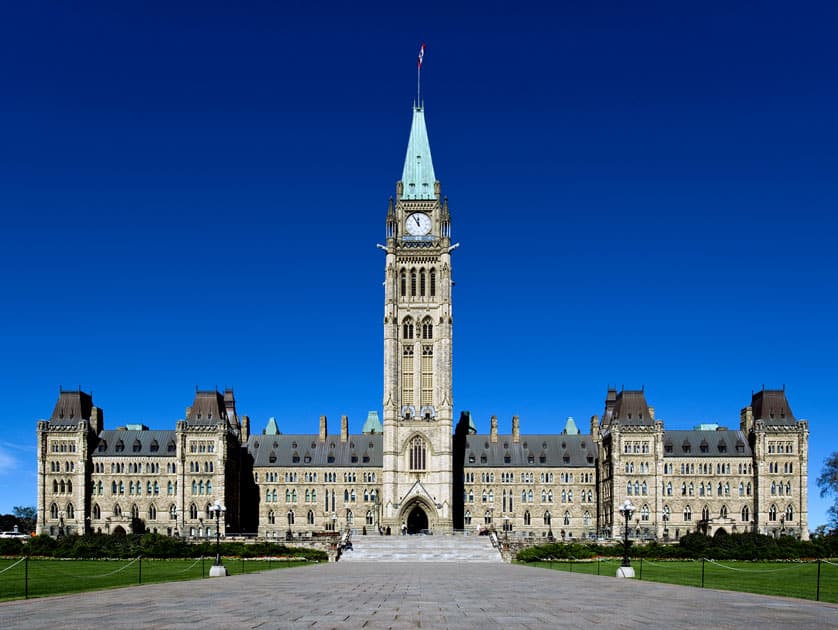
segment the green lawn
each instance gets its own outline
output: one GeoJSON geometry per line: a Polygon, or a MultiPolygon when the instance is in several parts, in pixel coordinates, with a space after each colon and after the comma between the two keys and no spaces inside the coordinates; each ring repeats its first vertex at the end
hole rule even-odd
{"type": "MultiPolygon", "coordinates": [[[[214,561],[212,557],[201,560],[157,560],[153,559],[131,560],[77,560],[31,559],[26,563],[19,558],[0,558],[0,600],[25,598],[28,584],[28,597],[36,597],[150,583],[197,579],[207,575],[214,561]]],[[[223,562],[229,574],[233,575],[298,566],[306,564],[304,560],[245,559],[225,558],[223,562]]]]}
{"type": "MultiPolygon", "coordinates": [[[[703,564],[704,575],[703,582],[705,588],[712,588],[816,600],[818,578],[818,562],[767,562],[715,561],[706,560],[703,564]]],[[[698,587],[702,586],[702,561],[685,561],[649,560],[633,559],[632,564],[637,579],[698,587]]],[[[620,564],[619,558],[587,561],[573,561],[561,560],[530,563],[530,565],[556,570],[613,577],[620,564]]],[[[820,601],[838,603],[838,563],[830,563],[823,561],[820,568],[820,601]]]]}

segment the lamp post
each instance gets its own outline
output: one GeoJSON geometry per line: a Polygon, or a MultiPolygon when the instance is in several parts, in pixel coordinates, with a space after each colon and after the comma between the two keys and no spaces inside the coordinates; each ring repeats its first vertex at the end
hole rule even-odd
{"type": "Polygon", "coordinates": [[[220,548],[220,517],[222,513],[226,512],[226,508],[217,500],[209,508],[210,516],[214,515],[216,522],[216,561],[214,565],[210,570],[210,577],[217,577],[226,576],[227,572],[221,561],[220,548]]]}
{"type": "Polygon", "coordinates": [[[635,509],[630,500],[626,499],[619,511],[623,516],[625,520],[624,539],[624,555],[622,564],[617,571],[617,577],[634,578],[634,571],[630,564],[629,555],[629,523],[635,509]]]}

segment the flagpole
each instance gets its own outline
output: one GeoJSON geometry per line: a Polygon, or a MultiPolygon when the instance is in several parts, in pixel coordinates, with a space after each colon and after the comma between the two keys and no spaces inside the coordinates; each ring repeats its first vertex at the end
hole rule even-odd
{"type": "Polygon", "coordinates": [[[420,84],[421,66],[421,62],[417,64],[417,108],[421,108],[420,93],[420,84]]]}

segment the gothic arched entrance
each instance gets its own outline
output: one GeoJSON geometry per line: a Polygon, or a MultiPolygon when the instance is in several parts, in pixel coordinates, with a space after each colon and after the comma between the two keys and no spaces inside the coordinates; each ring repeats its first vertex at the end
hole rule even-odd
{"type": "Polygon", "coordinates": [[[407,529],[409,534],[415,534],[428,529],[428,517],[425,511],[417,504],[410,512],[407,519],[407,529]]]}

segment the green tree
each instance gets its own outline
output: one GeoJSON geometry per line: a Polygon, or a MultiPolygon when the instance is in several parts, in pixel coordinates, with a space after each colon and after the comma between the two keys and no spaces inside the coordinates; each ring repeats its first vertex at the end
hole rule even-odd
{"type": "Polygon", "coordinates": [[[36,525],[37,511],[35,507],[29,506],[13,506],[13,512],[18,522],[17,522],[20,532],[28,533],[34,531],[36,525]]]}
{"type": "Polygon", "coordinates": [[[817,480],[817,483],[820,488],[820,497],[833,496],[834,500],[827,512],[830,520],[830,526],[834,529],[838,529],[838,452],[834,452],[824,461],[824,466],[820,475],[817,480]]]}

